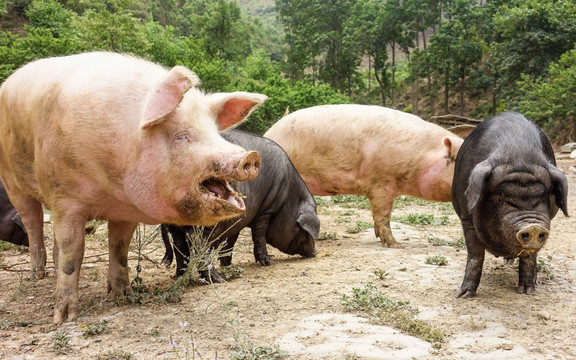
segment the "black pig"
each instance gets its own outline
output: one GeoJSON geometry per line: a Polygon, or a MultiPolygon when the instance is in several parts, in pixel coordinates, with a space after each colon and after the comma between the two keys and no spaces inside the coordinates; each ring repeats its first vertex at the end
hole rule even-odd
{"type": "MultiPolygon", "coordinates": [[[[228,130],[220,134],[230,142],[241,146],[248,150],[255,150],[261,155],[261,166],[258,177],[253,180],[234,184],[245,197],[246,211],[240,217],[218,223],[212,228],[203,229],[208,241],[216,239],[213,247],[226,240],[222,252],[232,250],[241,230],[246,227],[251,227],[255,260],[266,267],[272,263],[266,248],[267,243],[285,253],[292,255],[297,254],[307,257],[316,256],[315,241],[318,238],[320,223],[316,213],[316,203],[306,185],[283,150],[272,140],[256,135],[237,130],[228,130]]],[[[177,263],[176,276],[182,275],[186,266],[185,261],[190,255],[190,250],[185,237],[195,227],[162,224],[162,236],[167,249],[162,263],[169,265],[172,261],[172,249],[168,236],[168,232],[172,233],[177,263]]],[[[220,258],[221,266],[231,265],[231,254],[220,258]]],[[[216,271],[212,270],[210,275],[213,282],[223,281],[216,271]]]]}
{"type": "Polygon", "coordinates": [[[28,235],[22,222],[20,216],[10,201],[4,186],[0,181],[0,239],[17,245],[29,246],[28,235]]]}
{"type": "Polygon", "coordinates": [[[551,219],[555,216],[559,207],[568,217],[567,204],[568,185],[566,177],[556,166],[553,150],[545,133],[522,115],[514,112],[506,112],[487,119],[476,127],[465,140],[457,156],[452,192],[452,202],[462,224],[468,254],[464,280],[456,296],[466,298],[475,296],[481,277],[485,251],[508,259],[519,258],[519,276],[518,293],[532,294],[535,289],[537,262],[537,253],[548,239],[551,219]]]}

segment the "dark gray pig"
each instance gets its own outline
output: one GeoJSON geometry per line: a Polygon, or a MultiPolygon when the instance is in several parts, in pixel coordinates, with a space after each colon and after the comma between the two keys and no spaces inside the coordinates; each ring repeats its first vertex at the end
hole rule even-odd
{"type": "MultiPolygon", "coordinates": [[[[261,265],[270,266],[271,260],[266,248],[267,243],[285,253],[292,255],[296,254],[306,257],[316,256],[315,241],[318,238],[320,223],[316,213],[316,204],[314,198],[282,148],[270,139],[238,130],[228,130],[221,133],[222,137],[231,143],[242,146],[248,150],[257,150],[262,160],[258,177],[253,180],[234,184],[245,197],[246,212],[239,217],[221,222],[213,227],[206,228],[204,232],[209,241],[216,239],[214,246],[226,241],[222,252],[232,250],[241,230],[246,227],[251,227],[255,258],[261,265]]],[[[193,226],[179,226],[162,224],[162,234],[166,249],[166,254],[162,262],[168,266],[172,261],[172,249],[167,233],[172,233],[177,264],[176,276],[181,275],[185,269],[190,250],[186,240],[186,233],[193,230],[193,226]]],[[[220,258],[221,266],[231,265],[231,254],[220,258]]],[[[215,270],[209,273],[213,282],[223,281],[215,270]]]]}
{"type": "Polygon", "coordinates": [[[466,298],[475,296],[481,277],[485,251],[508,259],[519,258],[519,293],[532,294],[535,289],[537,262],[537,253],[549,238],[550,222],[560,208],[567,217],[567,178],[556,166],[553,150],[545,133],[522,115],[514,112],[506,112],[488,119],[477,126],[464,141],[456,160],[452,194],[452,202],[462,224],[468,254],[464,280],[456,296],[466,298]]]}
{"type": "Polygon", "coordinates": [[[22,222],[20,216],[10,201],[4,186],[0,181],[0,239],[17,245],[29,246],[28,235],[22,222]]]}

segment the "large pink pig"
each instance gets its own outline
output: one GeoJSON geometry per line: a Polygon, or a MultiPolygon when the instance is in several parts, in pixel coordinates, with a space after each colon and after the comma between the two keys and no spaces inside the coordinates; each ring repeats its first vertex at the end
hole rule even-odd
{"type": "Polygon", "coordinates": [[[463,140],[439,126],[425,121],[414,115],[379,106],[341,104],[318,106],[300,110],[286,116],[273,125],[264,136],[276,141],[284,149],[314,195],[354,194],[367,196],[371,204],[376,235],[389,247],[398,247],[390,228],[390,219],[394,199],[402,194],[435,201],[450,201],[455,158],[463,140]]]}
{"type": "Polygon", "coordinates": [[[98,218],[108,219],[109,253],[108,291],[111,297],[131,293],[127,262],[128,246],[138,222],[212,225],[221,220],[238,215],[245,210],[243,201],[227,182],[250,180],[257,176],[260,160],[258,153],[249,152],[224,140],[217,132],[244,120],[250,112],[267,99],[264,95],[239,92],[206,95],[197,88],[199,81],[194,72],[179,66],[168,70],[147,61],[114,53],[95,52],[77,55],[39,60],[24,66],[8,78],[0,88],[0,167],[1,179],[29,234],[32,267],[39,278],[44,277],[46,257],[43,238],[42,203],[52,211],[55,234],[54,260],[57,270],[57,283],[54,322],[59,322],[78,315],[78,282],[84,251],[84,227],[87,220],[98,218]]]}

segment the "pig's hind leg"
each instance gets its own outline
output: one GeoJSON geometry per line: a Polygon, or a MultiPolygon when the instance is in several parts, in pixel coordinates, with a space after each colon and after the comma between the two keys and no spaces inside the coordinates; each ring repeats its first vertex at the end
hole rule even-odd
{"type": "Polygon", "coordinates": [[[10,199],[20,216],[29,238],[29,246],[31,270],[31,274],[39,279],[45,277],[46,255],[46,250],[44,241],[43,224],[43,214],[42,205],[38,200],[23,195],[10,193],[10,199]]]}
{"type": "Polygon", "coordinates": [[[72,319],[78,316],[79,309],[78,300],[78,290],[80,271],[84,254],[85,239],[84,238],[84,231],[86,220],[82,215],[75,213],[71,213],[54,209],[53,212],[53,219],[54,231],[56,235],[54,250],[58,253],[54,255],[57,268],[57,272],[56,299],[54,309],[54,323],[60,323],[68,318],[72,319]]]}
{"type": "Polygon", "coordinates": [[[122,296],[132,294],[132,290],[129,278],[128,253],[130,242],[138,223],[118,221],[108,221],[109,243],[109,266],[107,286],[108,294],[109,299],[114,299],[122,296]]]}

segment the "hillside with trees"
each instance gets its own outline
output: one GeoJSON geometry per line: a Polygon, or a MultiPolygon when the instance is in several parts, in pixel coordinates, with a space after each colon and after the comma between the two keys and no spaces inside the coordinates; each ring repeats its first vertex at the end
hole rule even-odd
{"type": "Polygon", "coordinates": [[[533,119],[559,142],[569,140],[576,122],[576,2],[556,0],[403,0],[346,0],[332,1],[310,0],[145,0],[141,1],[129,0],[0,0],[0,82],[21,65],[38,58],[97,50],[123,52],[146,58],[169,67],[180,64],[197,72],[206,91],[244,90],[264,93],[271,98],[244,126],[247,130],[261,133],[282,116],[288,107],[291,111],[320,104],[349,102],[382,105],[414,113],[424,118],[450,113],[475,118],[483,118],[504,110],[518,110],[533,119]]]}

